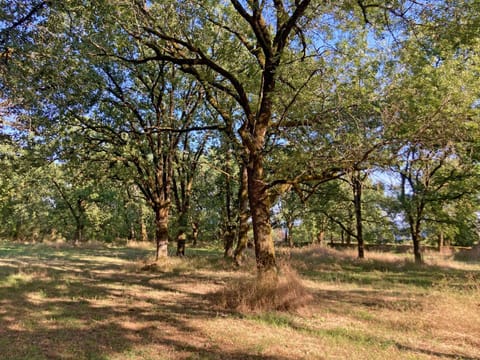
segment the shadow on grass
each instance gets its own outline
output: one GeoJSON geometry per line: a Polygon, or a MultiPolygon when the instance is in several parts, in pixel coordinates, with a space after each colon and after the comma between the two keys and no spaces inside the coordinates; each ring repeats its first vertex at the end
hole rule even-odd
{"type": "MultiPolygon", "coordinates": [[[[126,271],[126,263],[152,255],[151,251],[124,248],[106,249],[53,249],[48,247],[0,243],[0,359],[142,359],[146,358],[157,359],[181,358],[188,359],[267,359],[287,360],[292,358],[259,354],[253,349],[239,350],[235,347],[223,348],[199,327],[197,323],[213,319],[219,315],[207,298],[193,289],[200,283],[211,285],[213,279],[222,279],[221,275],[187,269],[183,272],[138,272],[126,271]]],[[[318,304],[333,311],[343,305],[338,311],[355,310],[358,306],[388,308],[398,311],[421,310],[422,302],[411,297],[408,291],[385,297],[385,288],[400,283],[423,288],[439,283],[445,276],[443,270],[392,263],[343,259],[317,258],[314,253],[294,261],[304,261],[304,274],[313,279],[351,283],[370,284],[383,289],[323,290],[317,294],[318,304]]],[[[369,336],[359,332],[347,332],[343,329],[320,330],[296,325],[287,321],[286,325],[300,332],[321,337],[339,337],[360,345],[367,343],[378,343],[385,347],[394,346],[407,352],[455,359],[459,356],[409,347],[398,342],[369,336]]],[[[218,252],[194,250],[191,255],[203,257],[198,263],[210,269],[230,268],[218,252]]],[[[464,277],[463,271],[447,272],[449,282],[461,282],[464,277]]]]}
{"type": "Polygon", "coordinates": [[[185,277],[164,273],[130,273],[125,271],[124,262],[150,254],[139,249],[50,249],[42,247],[15,244],[6,246],[0,243],[0,359],[117,359],[170,358],[203,359],[267,359],[288,360],[284,357],[268,357],[248,350],[224,349],[212,343],[210,338],[195,326],[195,322],[215,318],[218,314],[205,299],[203,295],[190,291],[188,286],[178,287],[179,282],[196,283],[209,280],[202,275],[189,274],[185,277]]]}

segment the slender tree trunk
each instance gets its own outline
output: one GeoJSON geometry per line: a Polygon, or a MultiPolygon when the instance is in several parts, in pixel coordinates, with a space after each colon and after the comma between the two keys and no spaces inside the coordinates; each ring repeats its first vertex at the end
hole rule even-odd
{"type": "Polygon", "coordinates": [[[148,242],[148,233],[145,221],[143,210],[140,207],[139,215],[140,219],[140,233],[142,242],[148,242]]]}
{"type": "Polygon", "coordinates": [[[444,245],[444,235],[443,231],[440,231],[438,235],[438,249],[439,253],[442,253],[444,245]]]}
{"type": "Polygon", "coordinates": [[[182,210],[179,217],[179,227],[176,240],[177,242],[177,250],[176,255],[179,256],[184,256],[185,254],[185,250],[187,237],[188,219],[187,211],[189,211],[185,209],[182,209],[182,210]]]}
{"type": "Polygon", "coordinates": [[[233,220],[232,197],[233,197],[230,178],[231,169],[230,164],[230,150],[226,150],[224,170],[225,172],[225,217],[224,221],[226,222],[225,227],[224,238],[223,236],[224,244],[224,257],[233,258],[233,248],[235,240],[235,228],[233,224],[233,220]]]}
{"type": "Polygon", "coordinates": [[[79,215],[74,216],[76,223],[76,228],[74,236],[74,242],[76,243],[80,243],[84,241],[85,220],[86,216],[85,214],[86,210],[86,207],[85,200],[84,200],[80,198],[78,199],[77,200],[77,214],[79,215]]]}
{"type": "Polygon", "coordinates": [[[325,232],[322,230],[317,233],[316,241],[317,239],[317,244],[322,245],[324,241],[325,236],[325,232]]]}
{"type": "Polygon", "coordinates": [[[234,258],[237,265],[240,265],[243,257],[243,252],[246,248],[248,243],[248,233],[249,227],[248,220],[250,215],[248,209],[249,200],[248,197],[248,176],[247,167],[243,164],[240,173],[239,204],[239,213],[238,236],[237,245],[234,254],[234,258]]]}
{"type": "Polygon", "coordinates": [[[288,221],[287,224],[286,241],[286,242],[290,248],[292,248],[294,247],[293,236],[292,238],[293,226],[293,221],[288,221]]]}
{"type": "Polygon", "coordinates": [[[358,247],[358,258],[364,258],[364,249],[363,230],[362,207],[362,184],[358,176],[355,174],[353,178],[354,205],[355,212],[356,228],[356,236],[358,247]]]}
{"type": "Polygon", "coordinates": [[[424,263],[423,262],[420,243],[421,239],[420,230],[420,224],[417,222],[416,224],[412,224],[411,227],[411,233],[413,245],[415,263],[420,264],[424,263]]]}
{"type": "Polygon", "coordinates": [[[74,235],[74,243],[77,244],[83,242],[84,238],[84,226],[80,218],[76,219],[76,227],[74,235]]]}
{"type": "Polygon", "coordinates": [[[234,248],[233,250],[235,239],[235,227],[231,224],[227,224],[226,229],[226,230],[223,235],[224,239],[224,257],[228,258],[232,258],[234,254],[234,248]]]}
{"type": "Polygon", "coordinates": [[[195,222],[192,223],[192,237],[193,241],[192,246],[195,247],[197,246],[199,230],[199,223],[195,221],[195,222]]]}
{"type": "Polygon", "coordinates": [[[154,208],[155,215],[156,235],[156,261],[161,257],[168,257],[168,231],[169,209],[170,211],[168,204],[163,206],[158,206],[154,208]]]}

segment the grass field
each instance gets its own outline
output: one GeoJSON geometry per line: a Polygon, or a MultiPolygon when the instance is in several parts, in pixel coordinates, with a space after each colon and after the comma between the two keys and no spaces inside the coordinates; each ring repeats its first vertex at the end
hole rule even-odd
{"type": "Polygon", "coordinates": [[[480,263],[460,263],[430,254],[426,265],[418,266],[410,262],[410,255],[367,253],[367,260],[359,261],[352,252],[312,247],[278,253],[281,262],[298,274],[311,296],[309,304],[294,311],[243,311],[226,309],[221,306],[221,294],[232,284],[241,284],[254,274],[252,254],[242,269],[237,269],[218,252],[204,249],[188,249],[186,259],[171,258],[155,266],[145,266],[153,255],[153,250],[144,247],[80,248],[0,242],[0,359],[330,359],[480,359],[480,263]]]}

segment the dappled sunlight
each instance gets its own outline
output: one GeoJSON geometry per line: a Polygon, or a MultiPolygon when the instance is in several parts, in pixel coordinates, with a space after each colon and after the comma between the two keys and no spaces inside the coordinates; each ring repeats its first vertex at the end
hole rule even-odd
{"type": "Polygon", "coordinates": [[[479,345],[480,318],[469,311],[479,307],[478,272],[427,265],[421,267],[413,266],[398,258],[358,261],[350,255],[331,250],[303,249],[291,252],[290,261],[296,280],[311,298],[306,303],[303,294],[287,301],[305,305],[289,312],[242,311],[225,309],[217,295],[233,284],[238,284],[254,274],[247,268],[237,269],[230,263],[224,261],[221,254],[206,267],[201,254],[184,259],[165,259],[169,266],[144,269],[136,265],[149,263],[138,259],[144,253],[112,249],[112,260],[102,249],[99,256],[81,248],[60,252],[45,248],[35,256],[29,256],[30,248],[15,249],[22,259],[0,257],[0,295],[0,347],[10,344],[3,356],[14,359],[37,357],[71,359],[126,359],[159,358],[273,359],[319,359],[327,352],[344,359],[358,352],[357,359],[374,359],[415,357],[419,359],[437,357],[473,359],[479,345]],[[367,351],[358,354],[359,347],[367,351]]]}

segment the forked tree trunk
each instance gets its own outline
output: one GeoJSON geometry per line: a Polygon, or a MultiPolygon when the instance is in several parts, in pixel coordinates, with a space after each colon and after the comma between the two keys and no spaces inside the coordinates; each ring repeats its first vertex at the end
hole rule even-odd
{"type": "Polygon", "coordinates": [[[154,208],[155,215],[156,237],[156,260],[162,257],[168,257],[168,231],[169,209],[169,205],[163,206],[154,208]]]}

